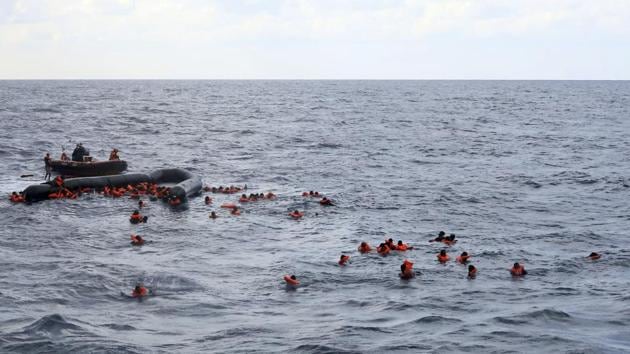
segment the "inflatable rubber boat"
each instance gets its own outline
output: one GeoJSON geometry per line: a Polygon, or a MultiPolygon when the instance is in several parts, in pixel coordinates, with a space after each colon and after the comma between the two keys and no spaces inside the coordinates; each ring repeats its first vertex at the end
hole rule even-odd
{"type": "MultiPolygon", "coordinates": [[[[201,178],[186,170],[174,168],[175,169],[161,169],[153,171],[148,174],[136,173],[117,175],[112,175],[93,177],[69,178],[64,180],[63,186],[71,190],[83,188],[91,188],[99,190],[105,187],[120,187],[138,184],[144,182],[155,183],[159,185],[170,184],[170,193],[166,199],[179,198],[182,202],[186,202],[189,197],[199,194],[201,192],[202,184],[201,178]]],[[[52,182],[47,182],[42,184],[32,185],[26,188],[23,192],[26,202],[34,202],[49,199],[50,194],[56,192],[59,188],[52,182]]]]}
{"type": "Polygon", "coordinates": [[[52,160],[50,164],[52,171],[64,176],[84,177],[93,176],[101,176],[116,175],[124,172],[127,168],[127,162],[123,160],[97,161],[86,161],[56,160],[52,160]]]}

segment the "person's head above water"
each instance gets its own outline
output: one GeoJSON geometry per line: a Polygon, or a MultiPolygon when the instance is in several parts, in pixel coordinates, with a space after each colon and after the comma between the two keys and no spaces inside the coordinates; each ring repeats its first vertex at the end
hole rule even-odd
{"type": "Polygon", "coordinates": [[[441,250],[440,252],[440,256],[446,256],[446,251],[445,250],[441,250]]]}
{"type": "Polygon", "coordinates": [[[519,268],[520,266],[520,265],[517,261],[515,264],[514,262],[513,268],[519,268]]]}
{"type": "Polygon", "coordinates": [[[475,267],[473,265],[469,265],[468,268],[468,270],[469,272],[475,270],[475,267]]]}
{"type": "Polygon", "coordinates": [[[465,252],[462,252],[461,256],[463,257],[467,257],[468,255],[468,253],[464,251],[465,252]]]}
{"type": "Polygon", "coordinates": [[[291,275],[290,277],[292,280],[296,280],[297,279],[295,275],[291,275]]]}
{"type": "Polygon", "coordinates": [[[445,236],[445,232],[444,231],[440,231],[438,235],[439,236],[445,236]]]}

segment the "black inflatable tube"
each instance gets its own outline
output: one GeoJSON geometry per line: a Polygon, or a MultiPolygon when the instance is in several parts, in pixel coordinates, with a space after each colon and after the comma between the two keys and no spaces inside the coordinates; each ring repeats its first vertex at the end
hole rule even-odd
{"type": "MultiPolygon", "coordinates": [[[[188,198],[200,193],[202,186],[201,179],[188,171],[181,169],[174,168],[172,169],[160,169],[147,174],[136,173],[120,175],[76,178],[71,178],[64,180],[64,186],[69,189],[88,188],[93,188],[100,189],[107,186],[112,187],[118,187],[138,184],[143,182],[147,182],[160,184],[169,183],[176,183],[171,188],[170,196],[180,198],[181,202],[186,202],[188,198]]],[[[34,202],[48,199],[48,195],[59,190],[51,181],[43,184],[31,185],[23,191],[26,202],[34,202]]]]}

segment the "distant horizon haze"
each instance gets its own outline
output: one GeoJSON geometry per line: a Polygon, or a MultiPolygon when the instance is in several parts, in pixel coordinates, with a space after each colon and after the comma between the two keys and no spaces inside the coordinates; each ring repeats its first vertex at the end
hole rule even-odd
{"type": "Polygon", "coordinates": [[[192,0],[100,0],[78,1],[48,0],[5,0],[0,5],[0,79],[86,79],[319,80],[629,80],[630,74],[630,1],[614,0],[503,1],[495,0],[354,0],[342,1],[270,0],[214,1],[192,0]]]}

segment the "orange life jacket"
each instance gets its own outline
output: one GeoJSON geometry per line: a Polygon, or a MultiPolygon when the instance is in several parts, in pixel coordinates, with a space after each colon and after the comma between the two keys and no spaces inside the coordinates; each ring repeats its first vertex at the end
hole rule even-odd
{"type": "Polygon", "coordinates": [[[302,212],[291,212],[289,215],[295,219],[298,219],[304,216],[304,213],[302,212]]]}
{"type": "Polygon", "coordinates": [[[322,205],[332,205],[332,201],[329,199],[325,199],[327,200],[321,199],[319,203],[322,205]]]}
{"type": "Polygon", "coordinates": [[[371,246],[370,248],[369,244],[366,244],[364,248],[361,244],[358,248],[358,251],[361,253],[367,253],[371,251],[371,246]]]}
{"type": "Polygon", "coordinates": [[[403,263],[405,265],[405,269],[407,270],[411,270],[413,268],[413,264],[415,264],[411,262],[406,259],[405,259],[403,263]]]}
{"type": "Polygon", "coordinates": [[[132,214],[130,218],[132,220],[137,221],[141,221],[143,219],[142,215],[138,214],[132,214]]]}
{"type": "Polygon", "coordinates": [[[294,285],[295,286],[300,284],[300,282],[296,279],[292,279],[291,276],[287,275],[285,275],[284,278],[285,282],[290,285],[294,285]]]}
{"type": "Polygon", "coordinates": [[[386,245],[382,247],[377,247],[377,252],[382,255],[388,255],[386,254],[390,253],[390,248],[386,245]]]}
{"type": "Polygon", "coordinates": [[[468,272],[468,277],[475,277],[477,273],[477,269],[475,268],[474,268],[468,272]]]}
{"type": "Polygon", "coordinates": [[[513,267],[510,269],[510,273],[515,276],[519,276],[523,275],[524,271],[524,266],[520,265],[519,267],[513,267]]]}
{"type": "Polygon", "coordinates": [[[132,292],[132,297],[136,298],[137,297],[143,297],[147,295],[148,293],[148,289],[144,287],[141,287],[137,292],[135,288],[132,292]]]}
{"type": "Polygon", "coordinates": [[[339,262],[337,263],[341,266],[344,266],[346,262],[350,259],[350,256],[344,255],[342,257],[341,255],[339,262]]]}
{"type": "Polygon", "coordinates": [[[448,261],[449,259],[450,261],[450,257],[447,255],[441,256],[443,255],[438,254],[437,257],[438,261],[442,263],[444,263],[448,261]]]}
{"type": "Polygon", "coordinates": [[[395,248],[399,251],[407,251],[408,249],[408,245],[406,244],[400,244],[402,245],[397,245],[397,248],[395,248]]]}
{"type": "Polygon", "coordinates": [[[467,262],[470,257],[471,256],[460,256],[462,255],[458,256],[457,255],[456,260],[457,262],[463,264],[467,262]]]}

